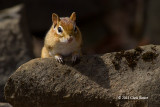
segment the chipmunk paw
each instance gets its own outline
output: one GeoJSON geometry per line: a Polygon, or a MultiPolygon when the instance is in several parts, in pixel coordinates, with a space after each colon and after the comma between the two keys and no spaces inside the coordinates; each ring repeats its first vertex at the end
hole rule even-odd
{"type": "Polygon", "coordinates": [[[57,62],[62,63],[63,63],[63,60],[62,56],[58,55],[55,55],[55,58],[57,62]]]}

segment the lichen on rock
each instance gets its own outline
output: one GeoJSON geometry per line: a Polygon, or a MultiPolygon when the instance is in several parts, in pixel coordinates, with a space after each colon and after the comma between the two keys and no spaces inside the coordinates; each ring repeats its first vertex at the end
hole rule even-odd
{"type": "MultiPolygon", "coordinates": [[[[159,77],[160,73],[160,57],[156,56],[151,62],[147,62],[143,61],[142,57],[145,53],[154,51],[150,48],[156,45],[149,45],[141,47],[142,51],[140,49],[135,49],[129,50],[122,52],[124,54],[114,53],[109,53],[102,55],[95,55],[83,56],[78,64],[72,66],[71,62],[65,59],[65,64],[60,64],[55,61],[54,58],[47,58],[43,59],[39,58],[38,59],[34,59],[24,64],[16,70],[9,79],[5,87],[5,96],[7,101],[12,105],[16,107],[32,107],[30,106],[39,107],[50,107],[54,106],[58,107],[60,106],[65,107],[84,106],[88,107],[92,106],[111,107],[145,107],[150,106],[159,107],[156,105],[160,105],[159,97],[160,95],[159,83],[160,79],[159,77]],[[128,66],[127,60],[132,60],[132,59],[136,61],[136,65],[134,68],[134,73],[132,67],[128,66]],[[115,69],[115,65],[113,63],[114,58],[120,62],[120,67],[118,71],[115,69]],[[133,98],[144,97],[149,99],[135,99],[133,98]],[[129,99],[121,99],[123,98],[131,98],[129,99]]],[[[155,49],[156,49],[156,54],[160,54],[160,46],[157,45],[155,49]]]]}

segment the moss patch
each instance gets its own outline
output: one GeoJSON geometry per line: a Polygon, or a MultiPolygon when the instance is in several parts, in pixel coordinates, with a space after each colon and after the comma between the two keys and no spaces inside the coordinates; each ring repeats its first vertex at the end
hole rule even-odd
{"type": "Polygon", "coordinates": [[[133,67],[136,67],[138,61],[142,52],[143,52],[143,49],[139,47],[136,47],[134,52],[126,52],[124,56],[127,61],[128,66],[133,69],[135,68],[133,67]]]}
{"type": "Polygon", "coordinates": [[[125,57],[125,58],[127,62],[127,64],[130,68],[134,69],[134,67],[136,67],[138,59],[139,61],[140,56],[143,51],[143,49],[139,47],[138,47],[134,49],[136,50],[132,52],[126,52],[122,51],[115,54],[114,60],[112,62],[116,70],[119,70],[120,68],[120,63],[123,57],[125,57]]]}
{"type": "Polygon", "coordinates": [[[137,53],[142,53],[144,50],[142,48],[138,47],[136,47],[135,50],[137,53]]]}
{"type": "Polygon", "coordinates": [[[138,56],[140,55],[135,52],[126,52],[124,57],[125,57],[126,60],[129,67],[133,69],[135,66],[136,68],[137,62],[139,60],[138,56]]]}
{"type": "Polygon", "coordinates": [[[147,52],[142,55],[142,59],[146,62],[148,62],[152,61],[157,58],[159,54],[149,51],[150,52],[147,52]]]}
{"type": "Polygon", "coordinates": [[[156,48],[156,47],[157,46],[154,46],[150,48],[154,51],[158,50],[156,48]]]}
{"type": "Polygon", "coordinates": [[[120,68],[119,62],[115,61],[112,61],[113,64],[115,68],[115,70],[119,70],[120,68]]]}
{"type": "Polygon", "coordinates": [[[120,52],[115,54],[115,60],[117,61],[121,61],[121,60],[124,55],[124,51],[122,51],[120,52]]]}
{"type": "Polygon", "coordinates": [[[123,51],[116,53],[113,61],[112,62],[115,68],[115,70],[119,70],[120,68],[120,64],[121,60],[124,55],[124,51],[123,51]]]}

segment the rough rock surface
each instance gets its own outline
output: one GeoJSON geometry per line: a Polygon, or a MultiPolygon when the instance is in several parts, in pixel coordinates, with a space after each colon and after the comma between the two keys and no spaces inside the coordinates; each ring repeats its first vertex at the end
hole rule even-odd
{"type": "Polygon", "coordinates": [[[15,73],[11,76],[6,84],[5,89],[5,97],[8,102],[16,107],[28,107],[32,106],[36,107],[69,106],[67,107],[82,106],[91,106],[124,107],[160,107],[160,83],[159,85],[160,77],[160,46],[152,45],[145,46],[130,50],[112,53],[108,53],[103,55],[83,56],[78,64],[72,65],[70,61],[66,58],[65,64],[60,64],[56,62],[53,58],[40,59],[35,59],[28,62],[19,67],[15,73]]]}
{"type": "Polygon", "coordinates": [[[13,107],[9,104],[7,103],[4,103],[0,102],[0,107],[13,107]]]}
{"type": "Polygon", "coordinates": [[[5,10],[0,11],[0,101],[3,101],[4,86],[8,78],[13,72],[15,70],[22,64],[26,62],[31,59],[31,49],[32,49],[30,45],[31,45],[31,41],[28,41],[31,39],[28,29],[27,31],[27,26],[25,21],[25,17],[23,7],[23,5],[19,5],[5,10]]]}

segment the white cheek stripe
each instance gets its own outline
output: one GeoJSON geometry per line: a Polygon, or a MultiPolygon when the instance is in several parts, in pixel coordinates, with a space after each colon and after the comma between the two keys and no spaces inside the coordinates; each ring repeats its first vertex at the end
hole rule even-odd
{"type": "Polygon", "coordinates": [[[67,43],[68,42],[67,38],[63,37],[61,39],[60,37],[60,42],[67,43]]]}
{"type": "Polygon", "coordinates": [[[52,56],[52,52],[50,51],[49,50],[49,55],[52,56]]]}

